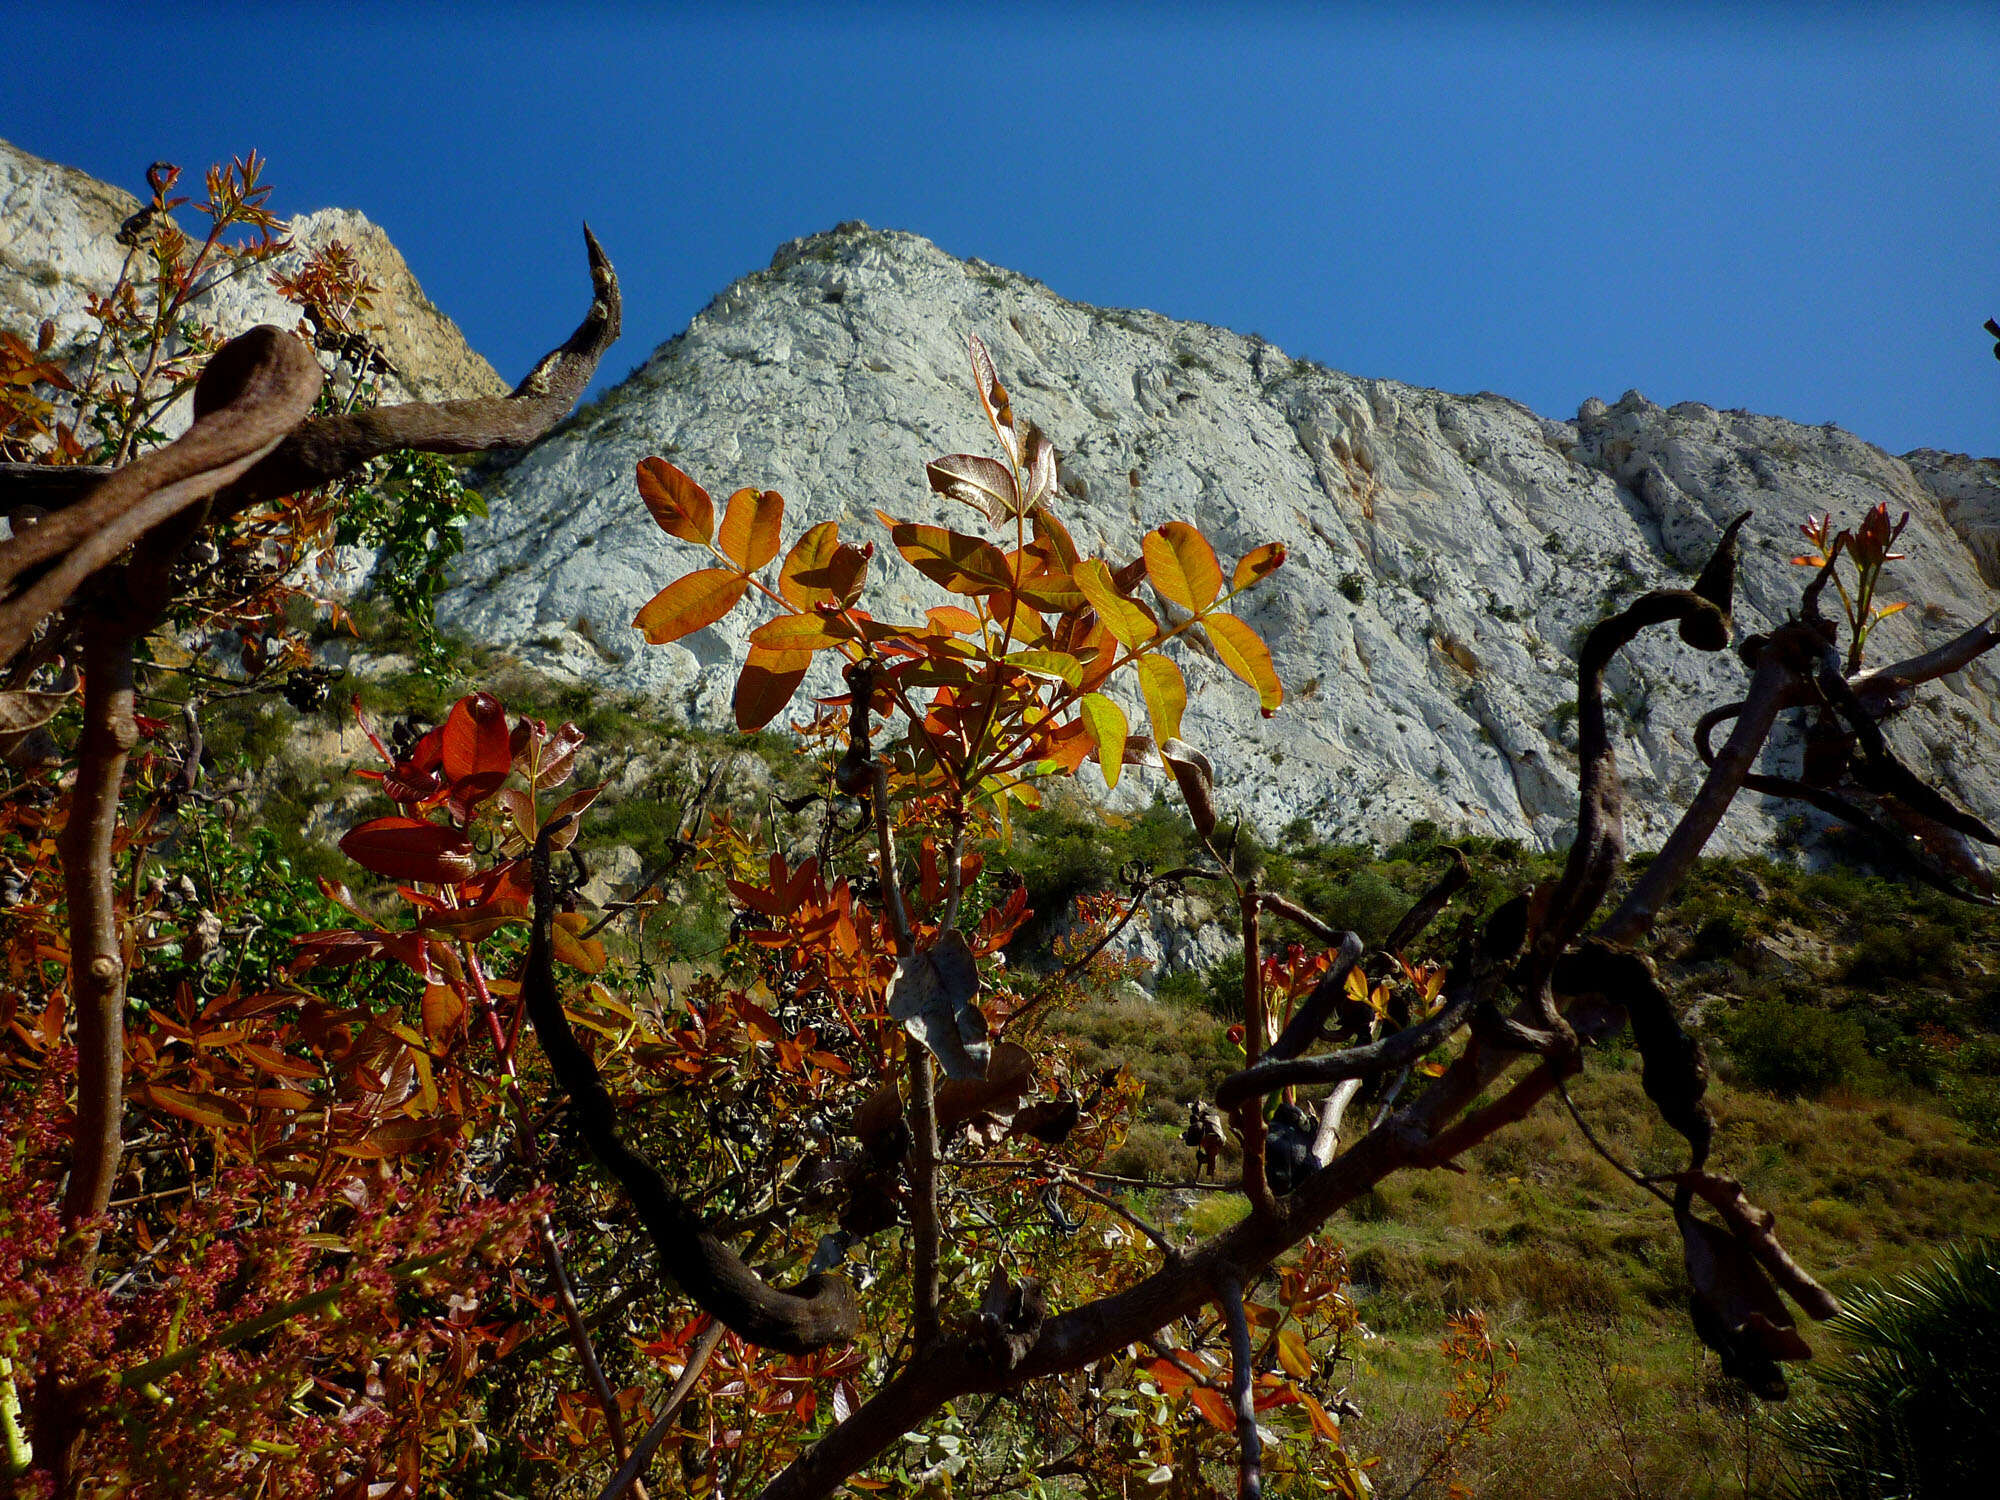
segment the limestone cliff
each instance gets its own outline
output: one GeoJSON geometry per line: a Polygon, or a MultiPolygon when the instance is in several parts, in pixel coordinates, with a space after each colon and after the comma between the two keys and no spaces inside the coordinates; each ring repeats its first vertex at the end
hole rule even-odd
{"type": "MultiPolygon", "coordinates": [[[[1412,820],[1560,845],[1574,811],[1573,653],[1583,631],[1640,590],[1685,580],[1739,510],[1756,511],[1747,536],[1738,621],[1744,632],[1777,624],[1797,599],[1799,524],[1819,510],[1853,520],[1878,499],[1909,512],[1892,588],[1915,604],[1880,628],[1878,661],[1936,643],[1994,611],[1995,466],[1930,453],[1901,460],[1837,429],[1690,405],[1664,410],[1631,392],[1614,405],[1587,402],[1573,422],[1545,419],[1497,394],[1455,395],[1355,377],[1292,358],[1258,337],[1068,301],[1030,278],[856,223],[786,245],[720,296],[625,382],[487,485],[493,513],[471,536],[446,616],[538,666],[659,696],[687,717],[724,723],[734,666],[759,615],[748,608],[680,643],[648,648],[628,623],[639,604],[695,563],[648,519],[632,482],[645,455],[672,457],[719,495],[745,484],[783,491],[789,531],[839,517],[844,535],[886,543],[875,568],[877,613],[911,610],[938,597],[898,563],[872,509],[942,520],[923,462],[948,451],[985,451],[984,424],[969,392],[967,334],[989,344],[1019,414],[1041,424],[1061,451],[1064,511],[1080,541],[1134,556],[1144,530],[1176,517],[1197,521],[1226,556],[1282,539],[1292,559],[1245,612],[1273,645],[1289,700],[1266,722],[1226,671],[1190,650],[1182,656],[1191,687],[1186,733],[1214,758],[1229,801],[1266,828],[1303,816],[1327,833],[1378,838],[1412,820]]],[[[1732,655],[1695,656],[1667,634],[1652,633],[1611,674],[1637,846],[1656,842],[1699,780],[1688,729],[1705,708],[1738,697],[1744,674],[1732,655]]],[[[1893,734],[1929,776],[1987,816],[2000,814],[1995,668],[1988,663],[1927,689],[1893,734]]],[[[1723,848],[1765,843],[1791,807],[1752,801],[1731,817],[1723,848]]]]}
{"type": "MultiPolygon", "coordinates": [[[[72,168],[48,162],[0,141],[0,326],[31,339],[43,320],[54,320],[58,353],[85,343],[96,329],[87,312],[87,297],[106,292],[116,279],[126,252],[114,239],[121,224],[141,206],[133,195],[72,168]]],[[[267,322],[292,329],[300,315],[269,286],[267,277],[295,270],[305,251],[339,239],[355,252],[365,273],[382,287],[374,314],[384,326],[379,338],[401,379],[392,383],[389,399],[446,399],[504,393],[506,386],[490,365],[467,345],[453,322],[432,304],[383,230],[355,211],[326,209],[296,217],[287,230],[297,249],[266,264],[262,274],[223,283],[197,302],[204,317],[229,333],[267,322]]],[[[185,220],[192,205],[176,214],[185,220]]]]}

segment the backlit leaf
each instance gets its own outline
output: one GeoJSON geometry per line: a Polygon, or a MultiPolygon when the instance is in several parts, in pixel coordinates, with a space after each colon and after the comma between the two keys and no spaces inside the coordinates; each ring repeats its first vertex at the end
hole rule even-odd
{"type": "Polygon", "coordinates": [[[750,732],[763,728],[787,706],[806,675],[812,660],[812,651],[773,650],[751,644],[736,683],[732,703],[738,730],[750,732]]]}
{"type": "Polygon", "coordinates": [[[994,460],[971,454],[954,454],[942,457],[926,465],[926,475],[932,489],[941,495],[967,505],[980,512],[996,525],[1017,513],[1019,500],[1012,471],[994,460]]]}
{"type": "Polygon", "coordinates": [[[1203,617],[1201,624],[1224,664],[1240,678],[1257,690],[1262,714],[1268,718],[1283,702],[1283,690],[1267,646],[1251,627],[1234,615],[1224,612],[1203,617]]]}
{"type": "Polygon", "coordinates": [[[1253,550],[1242,558],[1235,568],[1231,583],[1232,589],[1240,590],[1268,576],[1286,561],[1286,551],[1282,544],[1268,543],[1253,550]]]}
{"type": "Polygon", "coordinates": [[[928,578],[955,593],[974,595],[1006,590],[1013,585],[1004,554],[986,541],[940,527],[889,520],[893,542],[906,559],[928,578]]]}
{"type": "Polygon", "coordinates": [[[443,769],[448,779],[456,781],[472,776],[505,775],[512,770],[513,760],[509,729],[504,708],[492,694],[483,692],[462,697],[452,708],[445,723],[442,744],[443,769]]]}
{"type": "Polygon", "coordinates": [[[1182,717],[1186,706],[1185,678],[1177,664],[1169,658],[1156,652],[1139,658],[1136,667],[1154,738],[1157,742],[1178,739],[1182,717]]]}
{"type": "Polygon", "coordinates": [[[1312,1373],[1313,1363],[1302,1336],[1297,1329],[1288,1327],[1279,1332],[1277,1340],[1277,1352],[1279,1361],[1284,1370],[1295,1379],[1305,1379],[1312,1373]]]}
{"type": "Polygon", "coordinates": [[[703,546],[709,542],[713,532],[713,506],[709,494],[682,470],[660,458],[647,458],[638,464],[637,477],[641,496],[656,522],[671,535],[703,546]]]}
{"type": "Polygon", "coordinates": [[[1173,603],[1196,613],[1209,607],[1221,592],[1224,578],[1212,547],[1199,530],[1185,522],[1174,521],[1146,534],[1141,543],[1148,577],[1162,596],[1173,603]]]}
{"type": "Polygon", "coordinates": [[[716,622],[733,608],[748,588],[747,580],[735,572],[723,569],[701,569],[676,580],[641,608],[632,622],[653,645],[670,642],[716,622]]]}
{"type": "Polygon", "coordinates": [[[1079,708],[1082,721],[1097,746],[1098,760],[1108,786],[1115,788],[1121,775],[1126,740],[1129,732],[1129,722],[1123,710],[1115,701],[1100,693],[1089,693],[1082,699],[1079,708]]]}
{"type": "Polygon", "coordinates": [[[717,543],[722,553],[746,572],[755,572],[769,563],[778,553],[784,502],[779,492],[744,488],[731,495],[717,535],[717,543]]]}
{"type": "Polygon", "coordinates": [[[814,652],[836,646],[855,637],[856,633],[852,625],[841,617],[815,612],[802,615],[781,615],[753,630],[749,638],[750,645],[774,652],[814,652]]]}
{"type": "Polygon", "coordinates": [[[1032,675],[1063,682],[1066,686],[1075,687],[1081,681],[1082,667],[1076,658],[1068,653],[1048,650],[1025,650],[1013,652],[1005,658],[1007,664],[1032,675]]]}
{"type": "Polygon", "coordinates": [[[826,570],[839,546],[837,521],[826,521],[813,526],[794,545],[780,570],[779,591],[787,601],[802,609],[833,601],[836,595],[826,570]]]}
{"type": "Polygon", "coordinates": [[[1235,1430],[1236,1421],[1234,1411],[1220,1393],[1207,1386],[1191,1385],[1188,1392],[1190,1400],[1205,1419],[1219,1431],[1227,1433],[1235,1430]]]}
{"type": "Polygon", "coordinates": [[[1089,558],[1081,561],[1071,572],[1076,586],[1115,638],[1126,647],[1135,647],[1153,638],[1158,630],[1150,614],[1141,605],[1119,593],[1108,569],[1101,559],[1089,558]]]}

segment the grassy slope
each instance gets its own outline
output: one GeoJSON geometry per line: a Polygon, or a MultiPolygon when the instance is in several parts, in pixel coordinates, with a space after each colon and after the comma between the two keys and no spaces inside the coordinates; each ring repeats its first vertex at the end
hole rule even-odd
{"type": "MultiPolygon", "coordinates": [[[[2000,1226],[2000,983],[2000,939],[1992,917],[1889,882],[1845,873],[1814,875],[1761,860],[1705,863],[1654,939],[1664,978],[1706,1037],[1716,1061],[1717,1162],[1778,1213],[1788,1246],[1836,1289],[1915,1264],[1946,1242],[2000,1226]]],[[[1738,1493],[1744,1472],[1764,1473],[1771,1444],[1687,1332],[1677,1244],[1667,1214],[1594,1155],[1565,1115],[1552,1107],[1469,1156],[1466,1171],[1400,1178],[1335,1223],[1373,1332],[1352,1375],[1359,1447],[1384,1454],[1382,1493],[1395,1493],[1417,1473],[1442,1427],[1446,1374],[1436,1348],[1449,1312],[1478,1306],[1520,1351],[1512,1408],[1469,1453],[1461,1476],[1481,1495],[1738,1493]]],[[[708,735],[660,725],[644,708],[470,655],[451,676],[377,675],[359,683],[365,705],[384,722],[405,711],[434,718],[474,684],[498,692],[512,711],[579,721],[592,735],[583,776],[614,779],[640,759],[647,775],[614,787],[592,816],[591,844],[631,844],[649,866],[672,832],[656,782],[687,762],[731,755],[751,771],[734,789],[746,812],[770,810],[769,791],[796,792],[808,772],[789,748],[763,737],[708,735]]],[[[1087,1053],[1122,1059],[1146,1080],[1152,1119],[1135,1131],[1120,1166],[1181,1178],[1189,1155],[1176,1139],[1184,1100],[1205,1094],[1236,1059],[1214,997],[1232,988],[1228,974],[1175,978],[1155,997],[1105,996],[1065,1021],[1087,1053]]],[[[221,707],[209,733],[219,767],[258,765],[269,825],[283,832],[300,873],[342,871],[329,833],[294,833],[352,781],[322,758],[345,711],[343,689],[302,759],[289,708],[255,698],[221,707]]],[[[1299,830],[1261,854],[1269,881],[1339,924],[1378,939],[1441,862],[1435,830],[1420,828],[1386,852],[1315,845],[1299,830]]],[[[1037,909],[1048,915],[1134,858],[1162,866],[1191,854],[1179,815],[1163,808],[1110,820],[1073,806],[1025,819],[1010,859],[1026,877],[1037,909]]],[[[1574,1094],[1604,1139],[1641,1169],[1674,1162],[1674,1146],[1640,1093],[1635,1060],[1615,1046],[1598,1054],[1574,1094]]],[[[1478,876],[1466,903],[1476,910],[1554,870],[1554,861],[1492,842],[1468,845],[1478,876]]],[[[727,919],[714,895],[693,894],[669,939],[697,955],[727,919]]],[[[359,764],[366,745],[344,732],[340,744],[359,764]]]]}

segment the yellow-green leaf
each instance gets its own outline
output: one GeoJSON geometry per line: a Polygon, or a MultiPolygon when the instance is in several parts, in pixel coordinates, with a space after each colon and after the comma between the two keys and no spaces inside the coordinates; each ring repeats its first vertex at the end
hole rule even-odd
{"type": "Polygon", "coordinates": [[[663,459],[647,458],[638,464],[637,479],[641,496],[657,523],[671,535],[699,544],[708,544],[713,531],[713,506],[709,494],[688,475],[663,459]]]}
{"type": "Polygon", "coordinates": [[[1081,719],[1096,745],[1098,760],[1108,787],[1115,788],[1121,774],[1129,728],[1127,716],[1115,701],[1100,693],[1090,693],[1082,699],[1079,706],[1081,719]]]}
{"type": "Polygon", "coordinates": [[[669,585],[639,610],[632,623],[655,645],[672,641],[712,624],[727,614],[743,596],[749,584],[739,573],[723,569],[703,569],[689,574],[669,585]]]}
{"type": "Polygon", "coordinates": [[[834,600],[837,594],[827,571],[839,547],[837,521],[826,521],[813,526],[794,545],[780,570],[779,591],[786,600],[803,609],[834,600]]]}
{"type": "Polygon", "coordinates": [[[1136,665],[1141,688],[1155,740],[1160,743],[1179,738],[1181,720],[1186,704],[1185,679],[1178,665],[1165,656],[1155,653],[1139,658],[1136,665]]]}
{"type": "Polygon", "coordinates": [[[1223,576],[1213,548],[1199,530],[1186,522],[1174,521],[1146,534],[1142,541],[1142,550],[1149,579],[1161,596],[1182,607],[1197,613],[1211,605],[1222,590],[1223,576]]]}
{"type": "Polygon", "coordinates": [[[1201,624],[1224,664],[1258,692],[1262,716],[1269,717],[1283,701],[1283,691],[1267,646],[1251,627],[1232,614],[1219,612],[1202,618],[1201,624]]]}
{"type": "Polygon", "coordinates": [[[1119,593],[1104,562],[1096,557],[1081,561],[1072,571],[1072,578],[1076,586],[1112,634],[1123,646],[1136,647],[1153,638],[1158,629],[1151,615],[1143,606],[1119,593]]]}
{"type": "Polygon", "coordinates": [[[1058,680],[1071,687],[1078,686],[1082,677],[1082,666],[1078,659],[1069,653],[1050,650],[1024,650],[1011,653],[1005,658],[1006,664],[1036,676],[1058,680]]]}
{"type": "Polygon", "coordinates": [[[717,543],[722,553],[746,572],[755,572],[772,560],[778,552],[784,502],[779,492],[743,488],[730,497],[717,537],[717,543]]]}

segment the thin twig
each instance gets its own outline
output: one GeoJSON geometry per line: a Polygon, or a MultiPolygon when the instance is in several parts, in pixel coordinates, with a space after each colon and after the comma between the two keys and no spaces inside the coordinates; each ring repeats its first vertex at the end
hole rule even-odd
{"type": "Polygon", "coordinates": [[[1158,1247],[1170,1264],[1178,1263],[1182,1254],[1180,1247],[1142,1216],[1130,1210],[1110,1195],[1102,1192],[1081,1181],[1069,1169],[1058,1169],[1058,1176],[1075,1191],[1121,1218],[1144,1235],[1158,1247]]]}
{"type": "Polygon", "coordinates": [[[695,1345],[682,1372],[664,1400],[662,1408],[623,1466],[599,1495],[599,1500],[617,1500],[627,1489],[638,1485],[640,1477],[651,1457],[672,1427],[676,1415],[697,1382],[726,1330],[723,1324],[712,1320],[695,1345]]]}
{"type": "Polygon", "coordinates": [[[1554,1090],[1592,1149],[1624,1177],[1671,1207],[1674,1200],[1653,1182],[1624,1163],[1599,1139],[1576,1105],[1563,1082],[1556,1080],[1554,1090]]]}

